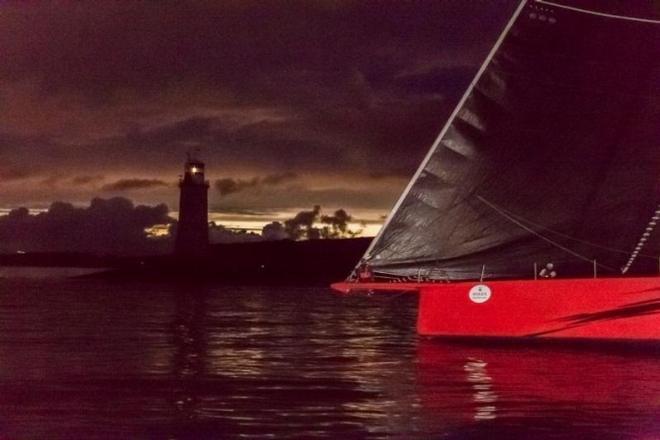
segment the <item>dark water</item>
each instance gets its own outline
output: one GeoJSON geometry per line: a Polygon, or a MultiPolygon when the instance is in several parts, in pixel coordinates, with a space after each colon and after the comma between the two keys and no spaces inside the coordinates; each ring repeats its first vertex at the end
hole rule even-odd
{"type": "Polygon", "coordinates": [[[511,439],[660,439],[660,356],[657,349],[593,347],[467,345],[419,338],[414,334],[415,296],[341,297],[327,289],[184,286],[34,279],[0,279],[0,439],[209,439],[254,438],[337,439],[386,438],[455,439],[492,438],[511,439]]]}

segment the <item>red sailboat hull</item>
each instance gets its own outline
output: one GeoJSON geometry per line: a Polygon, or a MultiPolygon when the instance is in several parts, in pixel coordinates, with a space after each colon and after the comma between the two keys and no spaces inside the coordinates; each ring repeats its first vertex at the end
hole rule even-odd
{"type": "Polygon", "coordinates": [[[347,282],[334,284],[333,288],[345,293],[363,291],[406,291],[419,293],[417,328],[418,334],[438,336],[556,338],[621,339],[632,340],[660,340],[660,277],[642,278],[620,278],[502,281],[443,283],[353,283],[347,282]],[[490,291],[487,299],[470,293],[477,285],[483,285],[490,291]]]}

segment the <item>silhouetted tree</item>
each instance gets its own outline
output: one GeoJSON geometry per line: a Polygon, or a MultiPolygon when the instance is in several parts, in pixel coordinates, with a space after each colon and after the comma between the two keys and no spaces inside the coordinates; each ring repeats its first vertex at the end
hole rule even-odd
{"type": "Polygon", "coordinates": [[[321,215],[321,207],[317,205],[310,211],[301,211],[292,218],[285,220],[284,225],[279,222],[273,222],[266,225],[262,230],[262,237],[266,240],[277,240],[290,238],[294,240],[309,239],[332,239],[354,237],[362,232],[362,230],[353,230],[349,229],[349,223],[354,219],[343,209],[336,210],[333,215],[321,215]],[[322,226],[318,227],[319,222],[322,226]]]}

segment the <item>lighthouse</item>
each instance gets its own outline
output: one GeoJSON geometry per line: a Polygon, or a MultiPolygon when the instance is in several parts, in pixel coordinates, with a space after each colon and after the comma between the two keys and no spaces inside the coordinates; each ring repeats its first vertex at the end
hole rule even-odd
{"type": "Polygon", "coordinates": [[[209,244],[208,225],[208,203],[207,198],[209,183],[205,179],[203,162],[188,154],[184,169],[184,173],[179,182],[180,192],[179,215],[175,246],[175,253],[180,256],[191,257],[202,256],[207,253],[209,244]]]}

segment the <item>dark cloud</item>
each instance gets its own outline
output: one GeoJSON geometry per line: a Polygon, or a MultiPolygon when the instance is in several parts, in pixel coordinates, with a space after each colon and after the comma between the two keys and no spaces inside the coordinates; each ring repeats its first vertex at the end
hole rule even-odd
{"type": "Polygon", "coordinates": [[[202,117],[193,117],[184,120],[165,125],[161,125],[156,127],[138,127],[132,128],[119,140],[123,143],[130,145],[135,145],[140,147],[157,148],[166,145],[173,145],[191,143],[201,143],[205,140],[211,139],[213,134],[220,130],[222,122],[218,118],[202,117]]]}
{"type": "MultiPolygon", "coordinates": [[[[142,180],[158,180],[178,174],[185,151],[200,147],[212,181],[219,176],[267,176],[260,179],[221,179],[216,194],[231,201],[231,194],[247,195],[250,189],[264,190],[253,206],[276,208],[278,200],[298,208],[328,201],[327,189],[322,200],[294,199],[320,190],[310,182],[333,176],[339,180],[357,176],[370,184],[357,185],[350,203],[361,203],[374,195],[368,175],[375,172],[399,178],[413,172],[517,2],[510,0],[379,2],[371,0],[356,2],[220,2],[205,0],[193,2],[109,2],[7,3],[0,6],[0,55],[11,62],[0,64],[0,160],[33,170],[41,181],[55,174],[69,176],[48,192],[29,184],[0,187],[0,200],[43,200],[47,197],[89,197],[98,190],[101,182],[73,182],[70,176],[138,176],[142,180]],[[266,177],[288,173],[309,176],[306,189],[276,199],[264,188],[294,179],[266,181],[266,177]]],[[[376,195],[380,209],[386,209],[404,184],[387,186],[388,196],[376,195]]],[[[177,194],[160,185],[164,199],[175,203],[177,194]]],[[[332,206],[346,206],[336,197],[332,206]]]]}
{"type": "Polygon", "coordinates": [[[223,178],[215,181],[214,186],[221,196],[224,196],[242,191],[247,188],[255,187],[258,183],[258,180],[255,178],[248,180],[243,180],[228,178],[223,178]]]}
{"type": "Polygon", "coordinates": [[[95,198],[88,207],[78,208],[69,203],[59,202],[53,203],[46,212],[31,216],[26,208],[13,209],[8,215],[0,217],[0,241],[3,251],[15,251],[19,250],[35,252],[46,251],[63,251],[90,252],[101,254],[135,254],[164,251],[162,244],[147,239],[144,229],[157,224],[167,224],[172,222],[166,205],[149,206],[135,205],[129,200],[124,198],[101,199],[95,198]]]}
{"type": "Polygon", "coordinates": [[[51,93],[69,89],[83,90],[95,100],[110,99],[112,90],[129,88],[149,93],[183,82],[195,81],[215,85],[227,85],[252,98],[263,86],[267,99],[274,90],[264,86],[268,77],[299,70],[299,78],[312,77],[318,86],[355,67],[360,67],[374,83],[379,83],[403,65],[411,66],[411,61],[434,59],[441,50],[447,52],[481,43],[483,32],[509,12],[513,1],[478,0],[473,2],[383,2],[370,1],[337,3],[313,2],[228,2],[202,1],[187,3],[146,1],[43,4],[37,7],[22,7],[20,3],[5,6],[2,19],[2,50],[13,62],[5,65],[0,71],[4,77],[13,79],[27,75],[39,78],[43,91],[51,93]],[[478,29],[482,32],[460,32],[466,29],[478,29]],[[320,71],[327,75],[312,75],[320,71]]]}
{"type": "Polygon", "coordinates": [[[260,188],[266,186],[275,186],[292,181],[298,178],[297,174],[290,172],[278,174],[269,175],[262,177],[255,177],[247,180],[239,179],[225,178],[219,179],[214,182],[214,186],[221,196],[225,196],[253,188],[260,188]]]}
{"type": "Polygon", "coordinates": [[[71,183],[74,185],[86,185],[95,183],[103,180],[104,178],[103,176],[95,175],[91,176],[77,176],[71,179],[71,183]]]}
{"type": "Polygon", "coordinates": [[[405,169],[404,168],[398,169],[394,168],[386,171],[373,171],[366,174],[369,179],[377,180],[381,180],[395,178],[410,178],[412,174],[411,170],[405,169]]]}
{"type": "Polygon", "coordinates": [[[454,91],[461,90],[465,84],[465,79],[470,77],[473,72],[473,67],[468,65],[460,66],[439,66],[416,72],[415,71],[399,75],[394,82],[397,88],[412,94],[424,94],[442,93],[448,90],[454,91]]]}
{"type": "Polygon", "coordinates": [[[103,186],[101,190],[108,191],[124,191],[140,189],[145,189],[157,187],[168,186],[167,182],[157,179],[145,179],[133,178],[131,179],[121,179],[103,186]]]}
{"type": "Polygon", "coordinates": [[[0,181],[11,181],[24,179],[31,176],[32,174],[28,169],[16,167],[0,167],[0,181]]]}
{"type": "Polygon", "coordinates": [[[251,209],[240,208],[228,206],[218,210],[220,214],[232,216],[233,214],[237,218],[254,217],[260,217],[271,216],[275,213],[273,211],[265,210],[262,211],[251,209]]]}
{"type": "Polygon", "coordinates": [[[261,184],[266,185],[277,185],[291,181],[297,179],[298,175],[296,173],[288,172],[284,173],[271,175],[266,176],[261,179],[261,184]]]}

